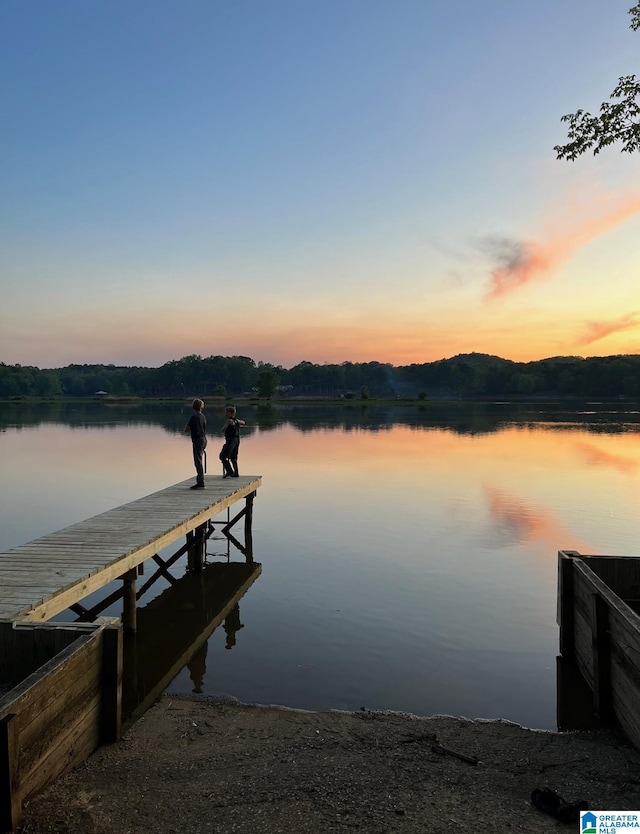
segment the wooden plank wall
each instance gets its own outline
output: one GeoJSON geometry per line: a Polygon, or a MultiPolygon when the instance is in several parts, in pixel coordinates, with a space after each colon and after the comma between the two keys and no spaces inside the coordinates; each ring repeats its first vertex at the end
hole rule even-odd
{"type": "Polygon", "coordinates": [[[583,556],[583,561],[616,595],[625,600],[629,599],[640,600],[640,557],[594,556],[583,556]]]}
{"type": "Polygon", "coordinates": [[[640,750],[640,635],[639,624],[633,620],[639,619],[633,611],[630,615],[619,606],[608,605],[608,638],[610,645],[610,679],[612,711],[626,735],[636,747],[640,750]]]}
{"type": "Polygon", "coordinates": [[[0,807],[0,830],[6,831],[17,825],[22,804],[64,772],[83,762],[104,739],[112,740],[119,735],[122,672],[121,629],[115,626],[100,626],[75,637],[74,641],[4,696],[0,702],[0,797],[5,800],[0,807]]]}
{"type": "Polygon", "coordinates": [[[57,626],[46,628],[42,627],[36,628],[32,626],[22,627],[11,622],[0,622],[0,684],[3,688],[16,685],[46,663],[53,657],[73,643],[82,632],[76,627],[57,626]]]}
{"type": "Polygon", "coordinates": [[[568,599],[561,606],[561,620],[571,616],[573,637],[572,653],[578,669],[594,694],[594,703],[603,720],[615,720],[633,745],[640,749],[640,617],[626,605],[620,595],[612,590],[598,573],[610,578],[616,588],[623,594],[633,588],[640,566],[623,557],[621,563],[616,565],[617,557],[591,557],[585,559],[560,553],[560,574],[565,587],[571,585],[572,611],[568,611],[568,599]],[[573,574],[569,583],[566,578],[567,569],[573,574]],[[570,567],[563,563],[563,559],[569,559],[570,567]]]}

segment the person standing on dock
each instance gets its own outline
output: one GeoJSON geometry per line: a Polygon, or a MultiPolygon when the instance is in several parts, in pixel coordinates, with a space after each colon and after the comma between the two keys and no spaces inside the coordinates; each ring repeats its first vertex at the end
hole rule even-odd
{"type": "Polygon", "coordinates": [[[189,489],[201,489],[205,488],[204,477],[203,458],[207,444],[206,427],[206,419],[203,412],[205,404],[203,400],[197,398],[192,403],[193,413],[186,425],[184,431],[186,433],[190,433],[193,447],[193,457],[196,470],[196,483],[189,489]]]}
{"type": "Polygon", "coordinates": [[[240,436],[240,426],[245,426],[245,421],[241,420],[236,417],[236,408],[233,406],[227,406],[225,410],[226,420],[222,428],[225,437],[225,441],[219,456],[223,464],[223,477],[239,477],[238,465],[237,461],[238,455],[240,436]]]}

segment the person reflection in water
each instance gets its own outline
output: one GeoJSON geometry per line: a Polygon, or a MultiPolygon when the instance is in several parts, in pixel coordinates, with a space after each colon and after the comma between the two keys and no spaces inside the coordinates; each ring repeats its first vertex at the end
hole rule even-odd
{"type": "Polygon", "coordinates": [[[206,660],[208,645],[208,641],[205,641],[201,646],[194,654],[187,665],[191,679],[194,684],[193,692],[197,694],[203,693],[202,686],[206,670],[206,660]]]}
{"type": "Polygon", "coordinates": [[[235,633],[245,626],[240,621],[240,615],[239,606],[237,603],[227,616],[224,622],[224,630],[226,634],[226,640],[225,649],[231,650],[236,644],[235,633]]]}

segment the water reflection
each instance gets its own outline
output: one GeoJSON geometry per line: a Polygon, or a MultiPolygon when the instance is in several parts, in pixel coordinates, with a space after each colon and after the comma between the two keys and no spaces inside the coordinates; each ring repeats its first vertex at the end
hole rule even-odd
{"type": "MultiPolygon", "coordinates": [[[[442,712],[477,718],[506,718],[535,727],[556,727],[556,590],[558,549],[625,554],[638,552],[637,514],[640,489],[640,416],[624,404],[604,404],[572,411],[568,404],[483,403],[363,405],[357,402],[339,406],[243,405],[241,414],[251,426],[242,445],[243,471],[264,476],[255,504],[253,545],[266,569],[256,590],[241,601],[242,616],[230,610],[228,624],[194,649],[171,685],[171,691],[231,695],[242,700],[313,709],[395,708],[424,715],[442,712]]],[[[2,469],[0,484],[0,551],[192,476],[191,445],[181,434],[190,405],[113,406],[89,403],[57,410],[55,422],[46,422],[46,407],[16,406],[0,408],[2,469]]],[[[215,428],[222,409],[212,402],[207,411],[215,428]]]]}
{"type": "Polygon", "coordinates": [[[123,694],[123,716],[129,720],[137,718],[157,699],[179,673],[186,667],[194,693],[202,693],[207,669],[208,639],[222,623],[226,636],[227,649],[235,645],[237,632],[241,629],[239,601],[262,572],[259,563],[210,563],[200,572],[188,573],[143,607],[137,609],[137,633],[125,635],[124,647],[123,694]]]}
{"type": "Polygon", "coordinates": [[[240,622],[240,609],[238,604],[236,604],[227,615],[224,622],[224,629],[226,636],[225,649],[230,650],[236,645],[236,633],[244,627],[244,624],[240,622]]]}
{"type": "Polygon", "coordinates": [[[640,460],[637,456],[617,454],[613,454],[593,444],[584,441],[575,445],[578,451],[590,465],[599,467],[603,466],[615,469],[625,474],[633,474],[637,472],[640,467],[640,460]]]}
{"type": "Polygon", "coordinates": [[[591,730],[600,726],[600,722],[594,710],[593,694],[574,663],[557,656],[557,730],[562,731],[578,731],[591,730]]]}
{"type": "MultiPolygon", "coordinates": [[[[523,403],[503,402],[435,402],[407,404],[379,404],[354,401],[335,401],[327,405],[299,404],[294,401],[283,401],[276,404],[242,403],[239,407],[251,427],[247,430],[273,431],[286,423],[304,432],[320,429],[343,431],[362,429],[377,431],[387,430],[393,425],[445,428],[462,435],[477,435],[498,432],[509,426],[549,426],[557,430],[572,431],[576,426],[593,433],[620,433],[639,430],[640,412],[636,403],[595,403],[589,411],[567,401],[523,403]]],[[[191,412],[190,402],[178,403],[173,402],[148,404],[145,400],[116,402],[91,400],[71,402],[60,400],[37,402],[26,400],[5,402],[0,405],[0,428],[19,428],[59,422],[73,427],[102,428],[134,424],[161,426],[172,433],[181,431],[180,421],[191,412]]],[[[207,405],[207,415],[224,414],[224,404],[211,399],[207,405]]]]}
{"type": "Polygon", "coordinates": [[[492,542],[504,545],[537,542],[544,545],[552,553],[558,542],[565,542],[568,549],[584,552],[588,551],[588,546],[574,535],[570,530],[560,523],[552,512],[531,504],[516,496],[507,494],[497,487],[485,486],[489,513],[495,524],[492,529],[490,538],[492,542]]]}

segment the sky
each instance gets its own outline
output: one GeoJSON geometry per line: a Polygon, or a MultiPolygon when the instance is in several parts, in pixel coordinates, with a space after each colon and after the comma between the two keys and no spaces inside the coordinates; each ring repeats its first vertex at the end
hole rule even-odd
{"type": "Polygon", "coordinates": [[[631,0],[458,0],[46,0],[5,0],[0,6],[0,361],[45,368],[77,363],[157,366],[186,355],[242,355],[289,368],[302,361],[422,363],[476,351],[524,362],[560,355],[593,356],[640,352],[640,157],[613,148],[569,162],[557,160],[552,147],[567,140],[561,116],[581,108],[595,113],[621,76],[640,72],[640,33],[629,29],[631,0]]]}

